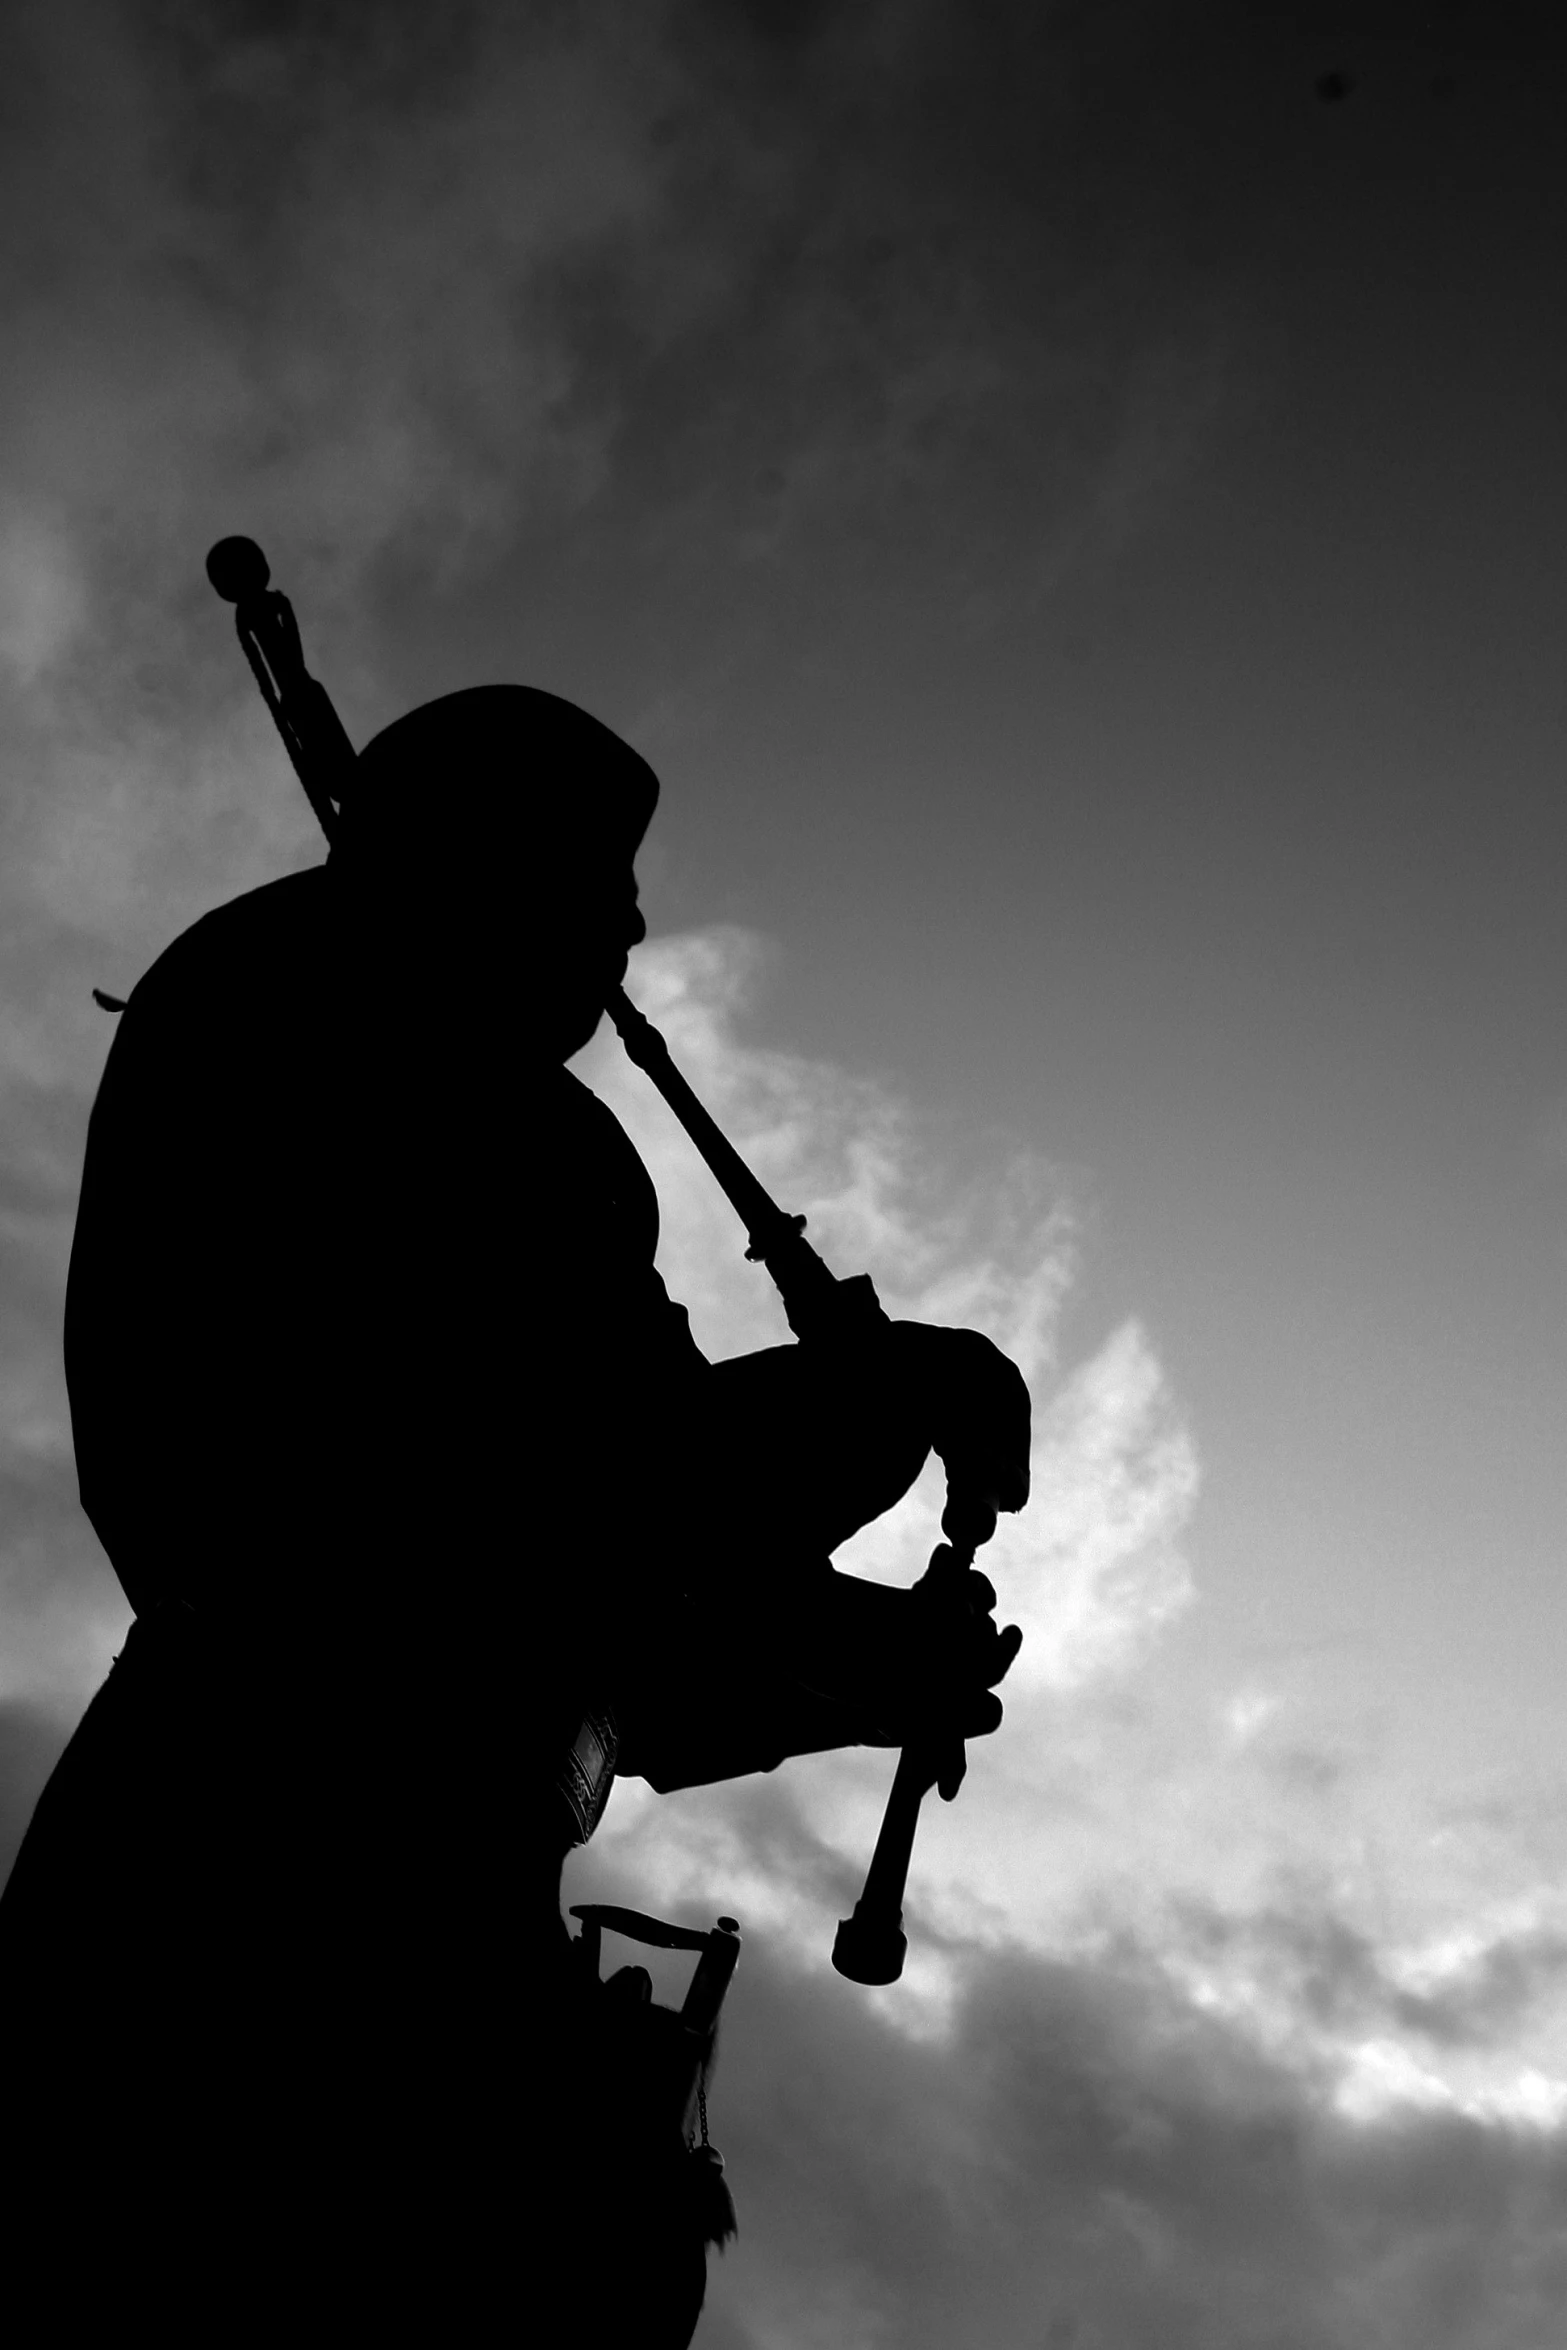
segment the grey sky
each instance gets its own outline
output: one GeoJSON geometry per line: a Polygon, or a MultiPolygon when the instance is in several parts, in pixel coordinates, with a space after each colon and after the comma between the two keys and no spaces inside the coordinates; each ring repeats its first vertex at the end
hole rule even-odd
{"type": "MultiPolygon", "coordinates": [[[[837,7],[12,7],[0,80],[0,734],[5,964],[5,1741],[24,1792],[112,1652],[124,1612],[74,1499],[57,1327],[83,1133],[108,1034],[90,985],[124,991],[172,934],[216,901],[320,854],[200,568],[211,539],[241,529],[263,541],[357,741],[428,693],[507,676],[566,692],[627,733],[665,779],[642,885],[674,1014],[771,1173],[913,1294],[948,1276],[999,1315],[986,1266],[1032,1281],[1059,1520],[1018,1554],[1039,1655],[1129,1623],[1143,1631],[1018,1702],[971,1810],[932,1829],[927,1897],[977,1959],[936,2104],[999,2033],[1108,2049],[1077,2110],[1135,2091],[1239,2180],[1255,2113],[1273,2114],[1295,2186],[1250,2211],[1265,2282],[1330,2269],[1319,2298],[1262,2321],[1176,2157],[1146,2193],[1103,2167],[1045,2338],[1058,2350],[1139,2338],[1110,2272],[1135,2240],[1165,2341],[1542,2345],[1540,2239],[1560,2139],[1528,2136],[1526,2076],[1567,2081],[1556,1960],[1567,1779],[1558,1683],[1567,1242],[1562,622],[1563,54],[1543,16],[1516,8],[887,5],[837,7]],[[1498,2028],[1482,2051],[1436,2029],[1470,1982],[1498,2028]],[[1077,1934],[1113,1915],[1132,1955],[1101,1981],[1077,1934]],[[1209,2031],[1188,2098],[1149,2051],[1209,2031]],[[886,1181],[853,1195],[843,1153],[892,1137],[886,1181]],[[1009,1256],[993,1232],[1025,1193],[1039,1216],[1009,1256]]],[[[846,2024],[810,1966],[816,1911],[783,1904],[735,2024],[736,2117],[762,2202],[712,2343],[794,2342],[783,2312],[826,2177],[848,2207],[832,2288],[920,2340],[871,2167],[933,2078],[885,2015],[846,2024]],[[797,2177],[746,2108],[839,2028],[856,2052],[797,2177]]],[[[1013,2192],[944,2224],[924,2317],[934,2343],[985,2242],[1005,2269],[975,2341],[1038,2341],[1038,2296],[1013,2192]]],[[[601,1865],[713,1911],[702,1852],[767,1900],[742,1805],[716,1847],[696,1813],[655,1832],[629,1802],[601,1865]]],[[[752,1329],[688,1170],[664,1165],[672,1267],[732,1344],[752,1329]]],[[[872,1783],[808,1773],[783,1803],[847,1855],[872,1783]]]]}

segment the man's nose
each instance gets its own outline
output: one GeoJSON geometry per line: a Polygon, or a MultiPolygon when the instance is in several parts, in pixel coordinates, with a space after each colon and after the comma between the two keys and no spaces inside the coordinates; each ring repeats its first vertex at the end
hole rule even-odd
{"type": "Polygon", "coordinates": [[[647,935],[647,925],[640,907],[632,907],[626,930],[626,942],[629,948],[643,943],[647,935]]]}

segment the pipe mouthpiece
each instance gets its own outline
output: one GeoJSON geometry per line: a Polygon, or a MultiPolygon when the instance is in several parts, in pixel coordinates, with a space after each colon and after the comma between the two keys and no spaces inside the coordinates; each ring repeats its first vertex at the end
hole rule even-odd
{"type": "Polygon", "coordinates": [[[270,579],[270,567],[264,553],[254,541],[244,536],[229,536],[216,543],[206,556],[206,570],[210,583],[221,599],[232,604],[241,604],[265,591],[270,579]]]}
{"type": "Polygon", "coordinates": [[[832,1954],[833,1968],[847,1979],[866,1986],[884,1986],[901,1979],[908,1942],[898,1922],[862,1915],[863,1901],[849,1918],[838,1923],[832,1954]]]}

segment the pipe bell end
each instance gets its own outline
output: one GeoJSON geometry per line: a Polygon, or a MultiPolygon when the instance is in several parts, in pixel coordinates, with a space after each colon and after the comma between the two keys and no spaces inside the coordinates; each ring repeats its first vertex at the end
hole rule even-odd
{"type": "Polygon", "coordinates": [[[901,1928],[901,1911],[894,1921],[864,1915],[864,1903],[857,1904],[853,1915],[838,1924],[832,1955],[834,1969],[847,1979],[865,1986],[884,1986],[901,1978],[907,1950],[907,1939],[901,1928]]]}

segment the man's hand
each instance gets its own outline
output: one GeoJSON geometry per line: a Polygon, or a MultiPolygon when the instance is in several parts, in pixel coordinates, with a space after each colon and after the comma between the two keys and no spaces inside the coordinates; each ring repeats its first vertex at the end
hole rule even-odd
{"type": "Polygon", "coordinates": [[[948,1571],[928,1576],[910,1590],[892,1587],[831,1570],[800,1592],[792,1608],[787,1602],[771,1628],[770,1654],[775,1666],[821,1696],[842,1706],[855,1723],[851,1741],[890,1746],[938,1738],[945,1746],[993,1733],[1002,1720],[1002,1704],[994,1692],[1018,1653],[1022,1636],[1017,1626],[998,1627],[994,1620],[995,1592],[988,1579],[975,1571],[952,1573],[948,1554],[948,1571]]]}
{"type": "Polygon", "coordinates": [[[840,1352],[797,1343],[714,1364],[709,1419],[701,1433],[702,1483],[715,1525],[729,1525],[747,1512],[757,1492],[767,1492],[766,1525],[779,1550],[826,1554],[895,1505],[912,1485],[933,1448],[946,1467],[948,1492],[942,1530],[956,1548],[971,1551],[993,1535],[998,1511],[1017,1511],[1029,1492],[1030,1398],[1020,1371],[992,1342],[975,1331],[891,1321],[840,1352]]]}
{"type": "Polygon", "coordinates": [[[1027,1384],[1012,1361],[988,1339],[974,1331],[908,1322],[892,1324],[889,1345],[905,1404],[945,1467],[949,1489],[942,1530],[957,1548],[979,1547],[993,1535],[998,1511],[1018,1512],[1029,1498],[1031,1405],[1027,1384]]]}
{"type": "Polygon", "coordinates": [[[944,1801],[955,1797],[966,1770],[965,1740],[992,1733],[1000,1724],[1003,1707],[992,1691],[1010,1668],[1023,1642],[1017,1625],[998,1628],[993,1620],[997,1593],[987,1577],[972,1568],[964,1572],[951,1550],[939,1549],[910,1596],[921,1609],[926,1686],[913,1733],[932,1748],[932,1776],[944,1801]]]}

